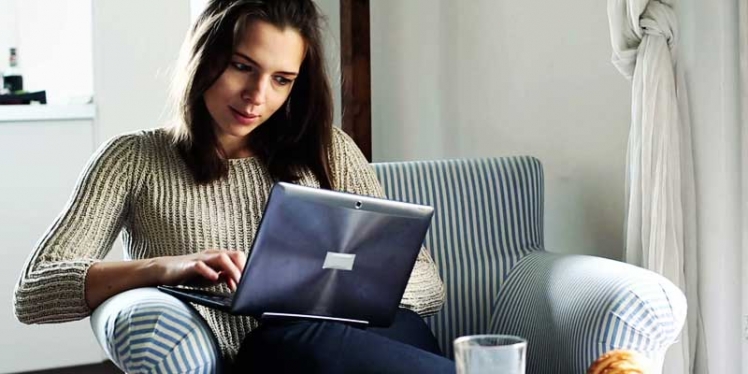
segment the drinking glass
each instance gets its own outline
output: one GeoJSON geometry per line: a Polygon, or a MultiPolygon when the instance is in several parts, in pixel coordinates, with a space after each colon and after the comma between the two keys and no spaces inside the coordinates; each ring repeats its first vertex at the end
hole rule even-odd
{"type": "Polygon", "coordinates": [[[526,364],[526,353],[527,341],[517,336],[505,335],[472,335],[457,338],[454,342],[454,346],[457,374],[487,374],[491,373],[502,374],[525,374],[526,364]]]}

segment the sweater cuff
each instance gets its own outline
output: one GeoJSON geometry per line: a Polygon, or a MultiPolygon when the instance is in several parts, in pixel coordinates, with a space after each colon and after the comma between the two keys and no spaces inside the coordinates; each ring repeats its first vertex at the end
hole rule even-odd
{"type": "Polygon", "coordinates": [[[93,312],[86,303],[85,292],[85,279],[90,267],[100,260],[94,259],[78,259],[69,261],[40,264],[28,273],[25,274],[16,287],[14,295],[14,303],[15,313],[19,321],[26,324],[45,323],[55,323],[79,320],[89,316],[93,312]]]}

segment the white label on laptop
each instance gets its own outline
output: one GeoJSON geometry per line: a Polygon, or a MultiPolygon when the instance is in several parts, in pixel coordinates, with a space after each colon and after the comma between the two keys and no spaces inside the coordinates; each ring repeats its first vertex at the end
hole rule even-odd
{"type": "Polygon", "coordinates": [[[325,260],[323,265],[323,269],[332,269],[345,270],[352,271],[355,259],[355,254],[348,254],[332,252],[327,252],[325,260]]]}

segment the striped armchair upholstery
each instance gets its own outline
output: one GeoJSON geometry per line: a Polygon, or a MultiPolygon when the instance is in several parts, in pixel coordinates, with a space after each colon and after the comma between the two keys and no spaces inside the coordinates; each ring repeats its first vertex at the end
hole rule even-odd
{"type": "Polygon", "coordinates": [[[533,159],[496,159],[481,161],[435,161],[374,164],[375,169],[388,197],[392,199],[434,206],[435,212],[431,228],[427,235],[425,245],[430,249],[447,288],[447,299],[442,311],[429,321],[444,351],[451,355],[451,343],[457,336],[489,332],[496,297],[511,270],[529,253],[542,249],[542,218],[543,196],[542,171],[540,163],[533,159]]]}
{"type": "Polygon", "coordinates": [[[669,281],[654,273],[620,262],[589,256],[551,254],[543,249],[543,171],[540,161],[529,156],[487,159],[384,163],[373,165],[390,199],[433,205],[436,213],[425,244],[431,251],[447,287],[447,302],[440,313],[427,319],[445,352],[452,356],[452,340],[461,335],[493,333],[512,334],[528,339],[528,373],[583,373],[597,357],[612,349],[632,349],[646,354],[660,368],[666,349],[675,342],[685,320],[686,304],[684,294],[669,281]]]}
{"type": "MultiPolygon", "coordinates": [[[[543,249],[543,175],[541,163],[530,156],[492,159],[380,163],[373,166],[389,198],[435,206],[435,215],[425,243],[432,253],[447,287],[447,301],[441,312],[426,319],[446,353],[452,356],[452,342],[456,337],[469,334],[498,333],[518,335],[528,339],[528,373],[583,373],[595,358],[612,349],[632,349],[644,353],[661,366],[665,351],[675,340],[685,320],[686,305],[683,293],[670,282],[656,274],[627,264],[595,257],[552,254],[543,249]]],[[[217,373],[223,365],[210,331],[199,315],[189,306],[152,288],[127,291],[112,298],[94,311],[91,321],[94,333],[107,354],[120,368],[130,373],[217,373]]]]}

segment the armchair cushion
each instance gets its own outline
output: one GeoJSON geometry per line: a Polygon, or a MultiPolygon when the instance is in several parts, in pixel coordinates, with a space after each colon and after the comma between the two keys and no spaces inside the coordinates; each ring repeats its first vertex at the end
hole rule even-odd
{"type": "Polygon", "coordinates": [[[491,325],[494,333],[519,335],[528,339],[528,373],[583,373],[595,359],[607,351],[625,349],[637,351],[649,357],[660,368],[667,348],[675,342],[686,318],[686,299],[682,292],[668,280],[658,274],[621,262],[590,256],[552,254],[547,252],[535,252],[525,257],[510,275],[497,298],[491,325]]]}

